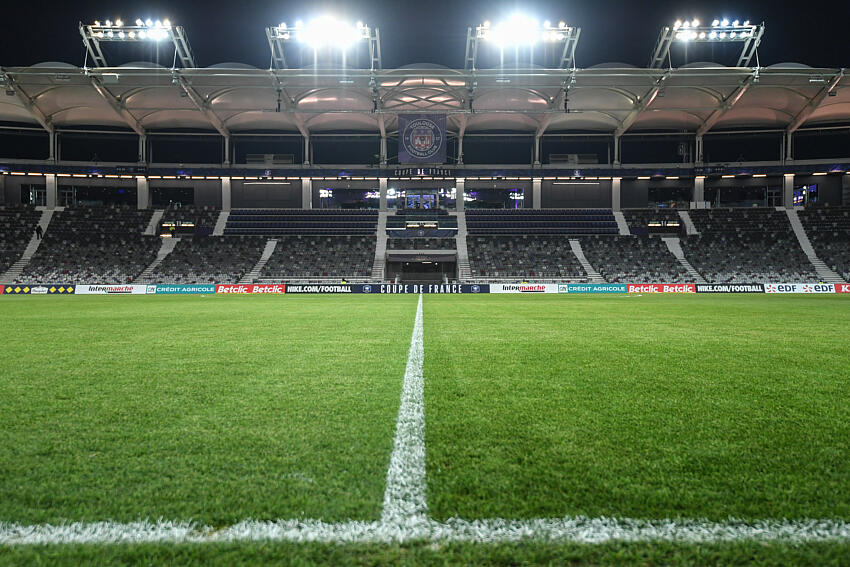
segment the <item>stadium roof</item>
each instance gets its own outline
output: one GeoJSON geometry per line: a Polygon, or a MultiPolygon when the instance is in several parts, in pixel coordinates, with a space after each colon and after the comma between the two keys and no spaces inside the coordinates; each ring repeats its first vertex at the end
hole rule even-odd
{"type": "Polygon", "coordinates": [[[48,130],[99,127],[130,129],[138,133],[184,129],[212,130],[224,135],[269,132],[301,134],[355,133],[394,134],[399,113],[427,112],[447,113],[449,131],[464,134],[500,132],[534,135],[567,133],[688,132],[700,135],[710,131],[774,129],[794,132],[797,128],[850,123],[850,80],[841,69],[821,69],[791,63],[759,68],[735,68],[700,62],[675,69],[645,69],[615,63],[583,69],[497,69],[465,71],[430,65],[416,65],[392,70],[260,69],[240,64],[223,64],[207,68],[171,69],[144,62],[109,68],[85,69],[62,63],[45,63],[32,66],[1,69],[6,96],[0,97],[0,123],[39,125],[48,130]]]}

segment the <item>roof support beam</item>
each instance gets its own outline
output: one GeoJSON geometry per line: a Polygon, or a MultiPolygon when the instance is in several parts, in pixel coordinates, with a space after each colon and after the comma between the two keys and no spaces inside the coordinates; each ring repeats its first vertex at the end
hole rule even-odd
{"type": "Polygon", "coordinates": [[[91,83],[96,91],[122,119],[130,128],[140,136],[145,136],[146,133],[140,122],[127,110],[123,102],[103,85],[99,77],[87,72],[91,83]]]}
{"type": "Polygon", "coordinates": [[[845,70],[843,67],[815,96],[811,98],[807,104],[793,119],[786,129],[786,133],[790,135],[800,128],[810,116],[839,84],[845,75],[845,70]]]}
{"type": "Polygon", "coordinates": [[[707,133],[726,113],[730,109],[734,106],[753,84],[757,77],[756,73],[747,77],[730,95],[723,99],[716,109],[709,115],[697,131],[696,136],[701,137],[707,133]]]}
{"type": "Polygon", "coordinates": [[[0,69],[0,75],[5,83],[7,92],[13,91],[16,97],[44,129],[51,135],[54,131],[54,126],[50,117],[45,114],[38,106],[35,101],[35,97],[30,97],[13,77],[4,70],[0,69]]]}
{"type": "Polygon", "coordinates": [[[213,112],[205,99],[192,86],[181,73],[175,70],[173,76],[182,90],[198,109],[225,140],[225,155],[224,164],[229,166],[230,160],[230,146],[231,132],[219,117],[213,112]]]}
{"type": "Polygon", "coordinates": [[[630,128],[644,110],[648,108],[657,97],[665,81],[670,73],[666,73],[658,79],[650,90],[627,115],[614,131],[614,137],[618,138],[630,128]]]}

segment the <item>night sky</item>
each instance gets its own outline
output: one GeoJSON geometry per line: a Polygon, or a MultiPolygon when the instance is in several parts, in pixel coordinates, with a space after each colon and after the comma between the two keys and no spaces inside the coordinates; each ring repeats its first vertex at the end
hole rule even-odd
{"type": "MultiPolygon", "coordinates": [[[[542,20],[565,21],[583,29],[576,56],[579,68],[606,62],[622,62],[645,67],[661,26],[679,19],[698,17],[704,24],[716,18],[764,21],[767,29],[759,51],[761,65],[792,61],[819,67],[842,67],[850,65],[850,45],[845,30],[850,10],[844,2],[839,10],[829,10],[827,2],[782,1],[716,2],[581,0],[566,2],[539,0],[532,2],[498,2],[477,0],[363,1],[269,2],[230,0],[209,0],[201,2],[114,1],[8,2],[4,4],[4,40],[0,49],[0,66],[28,65],[46,61],[61,61],[82,66],[85,52],[76,26],[81,19],[87,23],[106,19],[167,18],[186,29],[198,66],[202,67],[223,62],[237,62],[268,68],[270,56],[263,28],[285,21],[289,23],[328,12],[352,22],[360,20],[381,30],[384,68],[391,68],[416,63],[432,63],[462,68],[467,27],[489,20],[496,22],[517,8],[542,20]]],[[[112,64],[153,57],[140,54],[129,58],[118,52],[114,58],[107,54],[112,64]]],[[[714,59],[733,65],[735,57],[717,53],[714,59]]],[[[691,61],[713,59],[710,50],[691,57],[691,61]]],[[[163,56],[160,62],[170,67],[171,58],[163,56]]]]}

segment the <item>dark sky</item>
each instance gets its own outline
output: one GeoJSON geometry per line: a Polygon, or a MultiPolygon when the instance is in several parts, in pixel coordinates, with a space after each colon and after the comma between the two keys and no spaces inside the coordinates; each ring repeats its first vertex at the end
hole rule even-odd
{"type": "MultiPolygon", "coordinates": [[[[78,21],[90,22],[121,16],[125,21],[166,16],[186,29],[198,66],[235,61],[262,67],[269,66],[269,52],[263,27],[330,12],[351,21],[361,20],[381,30],[384,68],[427,62],[462,68],[467,27],[479,24],[486,19],[494,21],[517,9],[554,22],[562,19],[583,29],[577,52],[577,64],[581,67],[613,61],[645,66],[662,25],[670,24],[677,18],[698,18],[706,23],[717,17],[765,22],[767,30],[759,51],[761,65],[791,61],[824,67],[850,66],[850,42],[846,33],[846,23],[850,18],[850,7],[843,1],[840,9],[830,11],[828,2],[784,1],[654,1],[576,0],[572,2],[539,0],[529,2],[470,0],[372,0],[296,2],[279,1],[213,0],[190,2],[137,1],[131,0],[42,2],[30,1],[4,3],[4,37],[0,46],[0,66],[28,65],[44,61],[62,61],[82,66],[85,54],[77,29],[78,21]]],[[[116,53],[109,63],[116,64],[147,57],[116,53]]],[[[714,59],[733,65],[732,55],[715,54],[714,59]]],[[[691,55],[690,61],[712,59],[710,50],[699,56],[691,55]]],[[[171,65],[170,56],[161,63],[171,65]]]]}

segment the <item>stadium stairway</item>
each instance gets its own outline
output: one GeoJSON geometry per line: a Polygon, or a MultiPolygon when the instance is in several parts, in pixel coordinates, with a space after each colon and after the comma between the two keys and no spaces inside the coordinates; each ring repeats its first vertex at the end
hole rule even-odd
{"type": "Polygon", "coordinates": [[[586,257],[579,241],[575,239],[570,239],[569,241],[571,250],[585,271],[591,283],[605,283],[605,280],[598,271],[595,270],[586,257]]]}
{"type": "Polygon", "coordinates": [[[377,241],[376,242],[375,254],[370,278],[374,281],[383,281],[384,277],[386,264],[387,236],[386,231],[388,211],[380,211],[378,217],[378,222],[376,234],[377,241]]]}
{"type": "Polygon", "coordinates": [[[785,209],[786,214],[799,243],[802,249],[813,266],[820,279],[828,283],[844,283],[844,280],[834,271],[827,266],[817,255],[800,220],[796,209],[785,209]]]}
{"type": "Polygon", "coordinates": [[[450,213],[457,216],[457,220],[458,228],[456,238],[457,255],[458,277],[459,281],[468,281],[472,279],[471,267],[470,267],[467,243],[467,228],[465,212],[461,211],[455,213],[450,213]]]}
{"type": "Polygon", "coordinates": [[[223,236],[224,232],[230,213],[229,211],[221,211],[218,218],[212,234],[212,236],[223,236]]]}
{"type": "Polygon", "coordinates": [[[266,243],[265,247],[258,261],[252,269],[244,275],[238,283],[243,284],[250,284],[255,282],[259,277],[260,273],[273,253],[278,243],[278,239],[269,239],[266,243]]]}
{"type": "Polygon", "coordinates": [[[679,210],[678,213],[680,218],[685,226],[687,235],[695,235],[699,234],[687,210],[679,210]]]}
{"type": "Polygon", "coordinates": [[[631,234],[625,217],[621,211],[614,211],[613,215],[615,219],[619,230],[619,234],[622,235],[627,236],[631,234]]]}
{"type": "Polygon", "coordinates": [[[181,240],[180,238],[165,237],[161,237],[161,246],[156,257],[150,265],[138,276],[134,282],[136,284],[140,284],[151,283],[153,271],[174,249],[181,240]]]}
{"type": "MultiPolygon", "coordinates": [[[[6,282],[10,283],[17,280],[38,249],[42,241],[33,234],[20,259],[10,266],[8,270],[0,278],[0,282],[6,282]]],[[[43,209],[38,225],[42,228],[43,232],[46,233],[53,215],[54,209],[43,209]]],[[[56,210],[62,210],[62,208],[57,208],[56,210]]]]}
{"type": "Polygon", "coordinates": [[[158,209],[154,210],[149,223],[142,235],[153,236],[157,235],[157,229],[160,223],[165,211],[164,209],[158,209]]]}
{"type": "Polygon", "coordinates": [[[674,255],[681,265],[687,272],[693,278],[694,282],[703,284],[707,283],[703,276],[688,262],[681,247],[681,243],[679,237],[663,237],[662,239],[665,243],[669,251],[674,255]]]}

